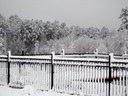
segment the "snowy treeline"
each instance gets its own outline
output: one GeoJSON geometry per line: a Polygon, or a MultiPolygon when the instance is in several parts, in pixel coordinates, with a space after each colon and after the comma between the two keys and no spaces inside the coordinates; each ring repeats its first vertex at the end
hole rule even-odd
{"type": "Polygon", "coordinates": [[[127,50],[128,49],[127,45],[127,36],[128,38],[127,29],[128,22],[127,17],[128,10],[127,8],[123,8],[120,15],[121,25],[119,29],[111,30],[104,26],[101,29],[90,26],[89,28],[86,28],[78,26],[67,26],[66,23],[60,23],[59,21],[49,22],[51,21],[35,20],[23,20],[19,17],[17,15],[13,15],[8,18],[3,17],[5,16],[0,15],[0,34],[3,34],[5,42],[4,47],[6,47],[2,49],[11,50],[13,55],[14,54],[20,54],[22,53],[20,52],[24,50],[26,54],[32,54],[37,53],[35,54],[44,53],[51,53],[51,51],[60,52],[61,49],[65,49],[65,52],[82,52],[93,53],[95,49],[99,49],[99,52],[109,53],[111,52],[117,54],[123,54],[125,50],[127,50]]]}

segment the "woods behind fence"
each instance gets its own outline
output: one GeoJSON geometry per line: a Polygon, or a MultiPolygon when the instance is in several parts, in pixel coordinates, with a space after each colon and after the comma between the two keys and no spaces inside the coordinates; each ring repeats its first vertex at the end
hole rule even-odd
{"type": "Polygon", "coordinates": [[[21,88],[25,86],[26,85],[30,85],[36,88],[36,89],[45,90],[49,90],[53,89],[54,91],[67,93],[74,94],[84,94],[88,96],[88,95],[109,96],[128,96],[128,62],[127,58],[122,58],[121,56],[105,55],[84,54],[80,55],[57,55],[53,54],[38,56],[12,56],[10,53],[6,56],[0,56],[0,85],[7,85],[7,84],[12,87],[17,87],[21,88]]]}

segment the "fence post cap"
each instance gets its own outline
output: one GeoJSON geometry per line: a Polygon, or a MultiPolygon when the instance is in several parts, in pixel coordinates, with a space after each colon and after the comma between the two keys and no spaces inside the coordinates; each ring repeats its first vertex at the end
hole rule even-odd
{"type": "Polygon", "coordinates": [[[53,50],[52,55],[55,55],[55,52],[53,50]]]}
{"type": "Polygon", "coordinates": [[[114,54],[112,53],[109,54],[111,61],[114,60],[114,54]]]}
{"type": "Polygon", "coordinates": [[[11,55],[11,51],[9,49],[8,54],[10,57],[11,55]]]}
{"type": "Polygon", "coordinates": [[[113,53],[111,53],[108,55],[113,56],[113,53]]]}
{"type": "Polygon", "coordinates": [[[94,54],[98,55],[98,49],[95,49],[94,54]]]}
{"type": "Polygon", "coordinates": [[[65,50],[63,48],[61,51],[61,55],[65,55],[65,50]]]}
{"type": "Polygon", "coordinates": [[[53,50],[52,54],[52,58],[56,57],[55,56],[55,52],[53,50]]]}

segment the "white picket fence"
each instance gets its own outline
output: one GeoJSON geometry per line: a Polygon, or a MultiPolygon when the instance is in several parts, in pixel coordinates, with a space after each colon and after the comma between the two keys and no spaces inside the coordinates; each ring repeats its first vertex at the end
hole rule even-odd
{"type": "Polygon", "coordinates": [[[45,90],[51,90],[51,87],[54,91],[61,92],[72,94],[77,94],[91,96],[128,96],[128,60],[116,59],[112,59],[110,63],[108,57],[109,56],[105,56],[105,58],[93,58],[89,57],[83,58],[67,56],[57,56],[53,54],[54,55],[40,56],[11,56],[13,55],[5,56],[0,56],[0,85],[6,85],[8,82],[8,77],[10,77],[9,80],[9,85],[12,87],[23,87],[26,85],[30,85],[36,88],[36,89],[45,90]],[[110,83],[109,73],[111,69],[111,81],[110,83]],[[8,64],[10,64],[10,67],[8,71],[8,68],[8,64]],[[109,65],[111,62],[110,66],[109,65]],[[8,73],[9,70],[9,75],[8,73]],[[110,95],[109,93],[110,90],[110,95]]]}
{"type": "MultiPolygon", "coordinates": [[[[83,94],[91,96],[109,96],[108,91],[109,91],[109,71],[108,62],[104,61],[105,62],[101,61],[97,62],[98,61],[85,61],[87,60],[80,61],[76,60],[72,61],[64,61],[63,59],[61,60],[55,60],[54,64],[54,75],[55,73],[54,80],[54,85],[55,83],[54,89],[55,91],[62,92],[72,93],[79,94],[83,94]]],[[[111,73],[110,94],[111,94],[110,96],[127,96],[128,94],[128,65],[123,63],[123,62],[118,64],[118,62],[113,62],[111,65],[111,73]]]]}

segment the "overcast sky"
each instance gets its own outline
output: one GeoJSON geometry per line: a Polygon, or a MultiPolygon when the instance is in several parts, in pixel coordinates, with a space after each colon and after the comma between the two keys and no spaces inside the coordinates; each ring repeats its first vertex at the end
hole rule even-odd
{"type": "Polygon", "coordinates": [[[17,14],[20,18],[25,19],[40,19],[44,21],[49,21],[54,22],[52,21],[57,20],[62,23],[63,22],[70,26],[71,25],[78,25],[82,27],[96,27],[100,28],[103,26],[105,26],[111,29],[117,29],[120,25],[120,20],[118,19],[121,12],[121,9],[126,7],[127,5],[128,7],[128,0],[0,0],[0,13],[6,17],[7,19],[10,15],[14,15],[17,14]]]}

